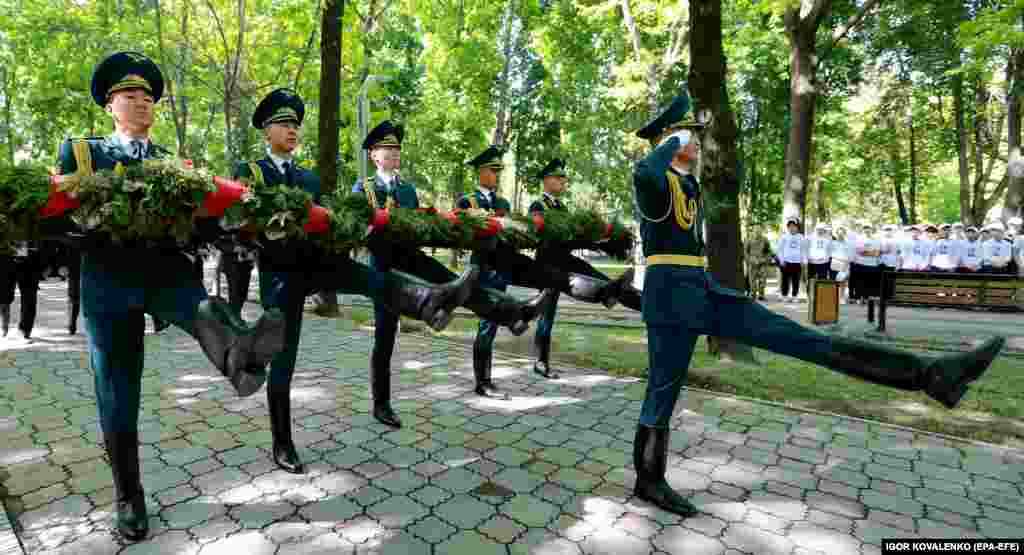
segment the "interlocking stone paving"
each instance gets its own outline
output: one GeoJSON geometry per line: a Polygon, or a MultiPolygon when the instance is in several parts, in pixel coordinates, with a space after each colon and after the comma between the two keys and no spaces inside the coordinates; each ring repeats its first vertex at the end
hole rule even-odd
{"type": "MultiPolygon", "coordinates": [[[[563,379],[545,383],[532,374],[530,360],[498,355],[493,372],[508,400],[473,396],[471,358],[465,348],[437,339],[404,334],[395,355],[394,405],[406,427],[395,432],[372,419],[367,367],[372,334],[345,321],[307,316],[292,393],[295,440],[309,471],[303,476],[288,475],[272,464],[265,394],[239,400],[190,339],[177,329],[147,337],[141,421],[143,481],[151,514],[149,540],[129,546],[111,534],[112,482],[99,440],[92,381],[83,337],[63,335],[62,287],[43,284],[38,339],[34,344],[3,343],[0,359],[0,485],[11,528],[0,520],[0,554],[274,554],[278,555],[380,553],[423,554],[674,554],[877,553],[883,537],[1017,537],[1024,521],[1024,454],[856,420],[687,391],[675,419],[667,479],[690,497],[702,514],[685,520],[633,498],[632,438],[645,384],[641,380],[610,377],[599,369],[563,369],[563,379]]],[[[247,318],[258,316],[258,308],[247,305],[247,318]]]]}

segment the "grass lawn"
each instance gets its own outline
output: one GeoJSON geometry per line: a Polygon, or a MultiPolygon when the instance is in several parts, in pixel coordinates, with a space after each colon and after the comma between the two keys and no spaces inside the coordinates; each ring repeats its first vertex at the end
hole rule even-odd
{"type": "MultiPolygon", "coordinates": [[[[891,423],[945,434],[1018,447],[1024,446],[1024,358],[1000,357],[982,379],[975,382],[956,410],[950,411],[921,393],[911,393],[866,383],[811,364],[759,350],[755,352],[759,366],[723,362],[708,354],[703,338],[698,344],[689,372],[688,384],[692,387],[891,423]]],[[[566,365],[602,369],[614,375],[645,376],[647,366],[646,332],[640,329],[596,328],[556,322],[552,349],[553,367],[560,362],[566,365]]],[[[495,349],[527,356],[531,353],[533,327],[523,335],[516,338],[503,329],[497,336],[495,349]]],[[[469,345],[473,342],[478,320],[459,317],[440,336],[469,345]]],[[[372,311],[354,307],[351,316],[358,325],[372,325],[372,311]]],[[[435,333],[421,323],[403,320],[403,333],[435,333]]]]}

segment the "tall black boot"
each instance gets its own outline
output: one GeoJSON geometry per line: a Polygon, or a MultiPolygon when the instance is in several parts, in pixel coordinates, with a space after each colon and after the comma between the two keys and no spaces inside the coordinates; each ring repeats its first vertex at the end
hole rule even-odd
{"type": "Polygon", "coordinates": [[[104,441],[112,471],[115,489],[116,517],[116,529],[128,541],[138,541],[144,539],[148,532],[148,515],[140,476],[137,432],[128,432],[108,433],[104,432],[104,441]]]}
{"type": "Polygon", "coordinates": [[[562,291],[575,299],[593,303],[601,303],[610,309],[618,303],[617,294],[620,285],[618,281],[607,281],[582,274],[570,273],[567,288],[562,291]]]}
{"type": "Polygon", "coordinates": [[[558,294],[557,290],[545,290],[529,300],[524,302],[510,295],[494,289],[477,287],[462,306],[472,311],[483,320],[491,321],[506,327],[516,336],[520,335],[528,329],[529,323],[544,311],[552,296],[558,294]]]}
{"type": "Polygon", "coordinates": [[[66,312],[68,319],[68,331],[69,335],[75,335],[77,332],[77,322],[79,315],[80,305],[78,301],[69,299],[66,308],[66,312]]]}
{"type": "Polygon", "coordinates": [[[209,359],[231,382],[240,397],[245,397],[257,392],[267,378],[266,367],[275,355],[283,350],[285,345],[285,319],[280,309],[268,309],[253,327],[248,326],[223,299],[213,297],[200,303],[197,313],[194,332],[201,346],[209,359]]]}
{"type": "Polygon", "coordinates": [[[424,321],[436,331],[441,331],[447,327],[454,315],[455,308],[466,302],[476,285],[480,271],[478,266],[471,265],[459,278],[446,284],[435,285],[402,272],[392,270],[390,274],[398,280],[399,286],[394,289],[391,298],[379,300],[393,313],[424,321]]]}
{"type": "Polygon", "coordinates": [[[636,496],[668,511],[687,517],[697,514],[698,510],[683,497],[672,489],[665,479],[670,428],[666,427],[657,427],[638,424],[634,444],[633,460],[637,476],[634,492],[636,496]]]}
{"type": "Polygon", "coordinates": [[[401,428],[401,422],[391,406],[390,400],[391,388],[391,378],[390,357],[379,352],[375,341],[374,349],[371,353],[371,372],[370,377],[373,402],[373,416],[383,424],[396,428],[401,428]]]}
{"type": "Polygon", "coordinates": [[[534,365],[533,371],[537,374],[547,379],[557,379],[560,377],[557,371],[551,368],[549,358],[550,356],[551,336],[534,336],[534,347],[537,358],[534,365]]]}
{"type": "Polygon", "coordinates": [[[474,392],[478,395],[483,396],[496,396],[500,395],[490,378],[493,355],[492,351],[483,349],[480,345],[474,344],[473,359],[475,386],[474,392]]]}
{"type": "Polygon", "coordinates": [[[980,377],[993,361],[1005,344],[1005,338],[997,337],[987,341],[977,348],[970,351],[934,357],[926,357],[868,342],[838,336],[831,339],[831,352],[826,355],[824,362],[827,366],[870,382],[910,391],[923,391],[932,398],[950,409],[954,408],[965,394],[970,383],[980,377]]]}
{"type": "Polygon", "coordinates": [[[274,462],[282,469],[292,474],[301,474],[305,472],[304,466],[299,457],[292,439],[292,434],[290,414],[290,391],[280,392],[272,391],[268,388],[267,393],[273,443],[272,450],[274,462]]]}
{"type": "Polygon", "coordinates": [[[11,304],[2,304],[0,307],[0,337],[6,337],[9,331],[11,304]]]}

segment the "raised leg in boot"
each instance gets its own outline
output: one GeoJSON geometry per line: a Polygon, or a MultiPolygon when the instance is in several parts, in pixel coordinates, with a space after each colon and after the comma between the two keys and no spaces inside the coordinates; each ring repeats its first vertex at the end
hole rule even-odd
{"type": "Polygon", "coordinates": [[[231,382],[240,397],[245,397],[257,392],[266,380],[266,365],[285,347],[285,318],[279,309],[273,308],[266,310],[254,326],[249,327],[224,299],[213,297],[200,303],[194,325],[194,334],[209,359],[231,382]]]}
{"type": "Polygon", "coordinates": [[[990,365],[1005,344],[1005,338],[995,337],[968,352],[932,357],[888,347],[879,343],[840,336],[828,336],[800,325],[756,303],[740,299],[723,298],[718,301],[718,321],[712,333],[731,337],[754,346],[817,364],[869,382],[909,391],[922,391],[948,408],[954,408],[965,394],[970,383],[979,378],[990,365]]]}

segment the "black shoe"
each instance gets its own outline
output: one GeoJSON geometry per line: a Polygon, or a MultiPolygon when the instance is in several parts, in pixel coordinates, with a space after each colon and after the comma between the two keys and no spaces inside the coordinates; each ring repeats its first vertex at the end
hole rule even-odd
{"type": "Polygon", "coordinates": [[[393,410],[390,403],[376,403],[375,401],[373,411],[373,416],[381,423],[391,427],[398,428],[402,427],[401,421],[397,415],[393,410]]]}
{"type": "Polygon", "coordinates": [[[634,445],[634,464],[637,476],[634,492],[637,497],[668,511],[686,517],[698,514],[697,508],[670,487],[665,478],[667,463],[668,440],[670,431],[669,427],[654,427],[638,424],[634,445]]]}
{"type": "Polygon", "coordinates": [[[555,371],[551,368],[548,362],[541,361],[537,361],[534,365],[533,372],[547,379],[559,379],[560,375],[555,371]]]}
{"type": "Polygon", "coordinates": [[[971,351],[942,356],[934,359],[927,368],[928,376],[928,383],[926,387],[926,394],[950,409],[955,408],[967,391],[969,384],[979,378],[989,367],[1004,346],[1006,341],[1004,337],[997,337],[987,341],[977,348],[971,351]]]}
{"type": "Polygon", "coordinates": [[[116,530],[128,541],[138,541],[144,539],[148,533],[148,514],[140,478],[137,432],[122,432],[120,433],[103,433],[104,444],[110,463],[114,482],[116,511],[115,520],[116,530]]]}
{"type": "Polygon", "coordinates": [[[285,321],[282,311],[275,309],[266,310],[254,327],[248,327],[223,299],[212,297],[200,303],[196,316],[195,331],[198,341],[209,359],[231,382],[240,397],[245,397],[257,392],[266,380],[266,367],[275,355],[284,349],[285,321]]]}
{"type": "Polygon", "coordinates": [[[272,452],[273,460],[279,467],[287,472],[295,474],[305,474],[305,468],[298,455],[292,439],[290,412],[290,392],[272,392],[268,391],[268,403],[273,441],[272,452]]]}

